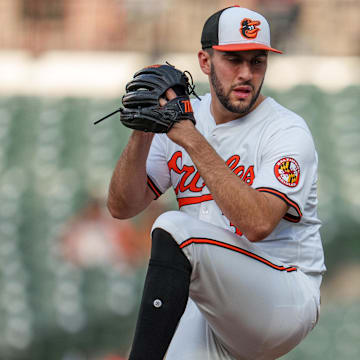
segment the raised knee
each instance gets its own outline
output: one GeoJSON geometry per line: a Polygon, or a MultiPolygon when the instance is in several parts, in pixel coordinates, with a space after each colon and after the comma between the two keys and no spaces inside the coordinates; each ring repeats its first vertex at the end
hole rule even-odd
{"type": "Polygon", "coordinates": [[[169,211],[160,215],[155,221],[152,227],[152,231],[156,228],[160,228],[166,231],[174,236],[178,229],[181,229],[186,227],[186,219],[188,215],[180,211],[169,211]]]}
{"type": "Polygon", "coordinates": [[[190,262],[177,243],[170,233],[161,228],[155,228],[152,232],[152,241],[151,258],[150,262],[155,262],[160,265],[162,264],[163,266],[177,268],[178,270],[185,271],[191,273],[192,268],[190,262]]]}

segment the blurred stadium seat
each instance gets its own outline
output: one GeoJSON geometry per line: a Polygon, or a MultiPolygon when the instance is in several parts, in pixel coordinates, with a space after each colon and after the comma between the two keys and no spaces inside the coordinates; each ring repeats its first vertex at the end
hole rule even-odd
{"type": "MultiPolygon", "coordinates": [[[[0,359],[65,360],[68,353],[79,354],[76,359],[98,359],[110,352],[125,356],[130,342],[141,291],[144,272],[142,266],[131,270],[120,264],[108,264],[86,268],[79,267],[66,260],[62,254],[59,239],[65,223],[79,211],[92,192],[104,198],[113,167],[128,138],[129,132],[115,117],[94,127],[93,122],[118,107],[118,100],[98,100],[83,98],[43,98],[19,97],[0,97],[0,237],[0,324],[0,359]]],[[[304,85],[282,92],[265,88],[266,93],[305,118],[312,130],[320,160],[319,188],[320,215],[324,222],[324,240],[325,246],[346,230],[344,226],[358,229],[360,162],[358,151],[360,128],[358,117],[360,110],[360,87],[350,87],[336,93],[326,93],[317,87],[304,85]],[[345,216],[348,222],[344,225],[342,221],[345,216]]],[[[311,336],[301,346],[284,358],[288,360],[313,359],[359,359],[359,349],[360,321],[359,303],[349,307],[339,306],[325,307],[320,323],[311,336]]],[[[198,84],[199,95],[207,90],[206,84],[198,84]]]]}

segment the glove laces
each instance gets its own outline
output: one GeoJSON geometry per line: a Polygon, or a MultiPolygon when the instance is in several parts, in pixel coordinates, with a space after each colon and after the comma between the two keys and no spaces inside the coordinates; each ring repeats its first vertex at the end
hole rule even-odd
{"type": "MultiPolygon", "coordinates": [[[[195,91],[195,86],[192,75],[191,74],[188,70],[186,70],[182,72],[182,73],[186,79],[186,83],[188,94],[191,95],[193,94],[197,99],[201,101],[201,99],[197,94],[195,91]],[[189,76],[190,78],[190,83],[189,80],[189,76]]],[[[94,126],[95,125],[108,118],[116,114],[117,113],[122,111],[122,109],[121,107],[109,114],[94,122],[94,126]]],[[[166,64],[170,66],[174,67],[173,65],[166,61],[166,64]]]]}
{"type": "MultiPolygon", "coordinates": [[[[186,70],[181,73],[185,76],[185,77],[187,81],[186,82],[188,92],[189,96],[193,94],[197,99],[201,101],[200,97],[199,97],[195,91],[195,86],[192,75],[191,74],[188,70],[186,70]],[[189,76],[190,78],[191,84],[189,81],[189,76]]],[[[176,67],[167,61],[166,60],[166,64],[172,67],[176,67]]]]}

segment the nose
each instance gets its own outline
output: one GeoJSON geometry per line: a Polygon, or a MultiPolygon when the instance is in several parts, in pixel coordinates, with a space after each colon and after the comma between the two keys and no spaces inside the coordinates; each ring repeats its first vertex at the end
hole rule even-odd
{"type": "Polygon", "coordinates": [[[252,78],[252,73],[251,64],[248,62],[244,61],[240,63],[238,67],[238,71],[237,76],[238,80],[243,82],[250,81],[252,78]]]}

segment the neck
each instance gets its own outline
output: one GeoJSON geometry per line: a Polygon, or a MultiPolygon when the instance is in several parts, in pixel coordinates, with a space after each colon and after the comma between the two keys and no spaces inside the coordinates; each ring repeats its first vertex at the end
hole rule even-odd
{"type": "Polygon", "coordinates": [[[260,105],[266,98],[264,95],[260,94],[254,105],[252,106],[248,112],[244,113],[235,113],[228,110],[222,105],[216,96],[216,94],[211,91],[212,100],[211,101],[210,107],[210,111],[217,125],[229,122],[240,118],[247,115],[260,105]]]}

